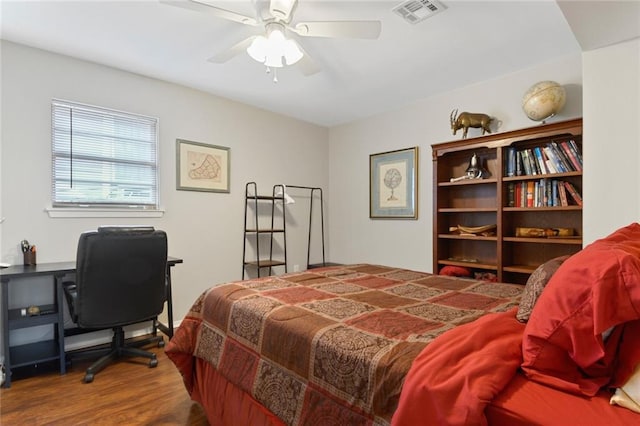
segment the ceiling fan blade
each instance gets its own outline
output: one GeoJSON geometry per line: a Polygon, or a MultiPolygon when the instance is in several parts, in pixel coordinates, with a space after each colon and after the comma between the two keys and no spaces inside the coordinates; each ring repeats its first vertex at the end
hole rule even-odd
{"type": "Polygon", "coordinates": [[[325,21],[323,22],[303,22],[296,24],[294,28],[289,28],[300,36],[319,37],[335,37],[350,38],[373,39],[377,39],[381,32],[381,21],[325,21]]]}
{"type": "Polygon", "coordinates": [[[216,63],[223,63],[244,52],[245,52],[251,43],[257,36],[252,36],[243,40],[224,51],[219,53],[208,59],[209,62],[216,63]]]}
{"type": "Polygon", "coordinates": [[[269,10],[272,16],[281,20],[288,23],[294,10],[297,5],[297,0],[270,0],[269,10]]]}
{"type": "Polygon", "coordinates": [[[301,71],[303,75],[308,76],[315,74],[321,71],[320,67],[309,55],[300,44],[294,40],[294,41],[303,54],[303,57],[294,65],[301,71]]]}
{"type": "Polygon", "coordinates": [[[224,19],[248,25],[254,26],[258,24],[257,20],[253,18],[231,11],[217,7],[207,3],[195,0],[159,0],[161,3],[205,13],[224,19]]]}
{"type": "Polygon", "coordinates": [[[314,62],[307,54],[296,64],[303,75],[308,76],[315,74],[321,71],[321,67],[314,62]]]}

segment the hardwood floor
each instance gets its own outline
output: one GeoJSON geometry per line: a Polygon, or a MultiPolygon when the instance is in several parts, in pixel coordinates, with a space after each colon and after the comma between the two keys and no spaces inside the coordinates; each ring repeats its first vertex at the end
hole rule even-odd
{"type": "Polygon", "coordinates": [[[108,366],[102,371],[96,374],[93,382],[88,384],[83,383],[84,371],[92,361],[75,361],[64,376],[55,370],[25,378],[12,380],[11,388],[0,389],[0,425],[184,425],[203,426],[208,425],[204,412],[198,403],[192,402],[182,382],[182,378],[172,362],[166,356],[163,349],[153,346],[144,348],[156,353],[159,362],[157,368],[149,368],[143,358],[124,358],[108,366]]]}

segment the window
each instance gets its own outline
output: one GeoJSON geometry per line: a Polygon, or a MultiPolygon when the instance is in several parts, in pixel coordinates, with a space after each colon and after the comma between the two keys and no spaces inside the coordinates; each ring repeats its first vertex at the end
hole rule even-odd
{"type": "Polygon", "coordinates": [[[157,147],[157,119],[149,117],[64,101],[52,100],[52,203],[53,207],[151,209],[158,210],[157,147]]]}

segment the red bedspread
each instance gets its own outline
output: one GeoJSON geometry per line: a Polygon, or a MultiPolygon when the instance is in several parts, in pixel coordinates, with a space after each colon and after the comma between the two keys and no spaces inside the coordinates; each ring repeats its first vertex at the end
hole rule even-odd
{"type": "Polygon", "coordinates": [[[417,357],[405,381],[398,408],[393,418],[393,425],[417,425],[421,424],[456,425],[487,425],[484,409],[514,376],[522,360],[521,342],[524,325],[515,319],[515,308],[508,312],[487,315],[471,323],[466,324],[449,331],[447,335],[435,340],[417,357]]]}
{"type": "Polygon", "coordinates": [[[404,378],[415,357],[437,336],[488,313],[503,311],[517,305],[523,286],[445,277],[401,269],[369,265],[354,265],[316,269],[302,273],[235,282],[211,288],[196,301],[167,347],[167,353],[181,372],[189,392],[193,392],[195,358],[206,361],[228,380],[290,425],[327,424],[368,425],[389,423],[397,405],[404,378]]]}

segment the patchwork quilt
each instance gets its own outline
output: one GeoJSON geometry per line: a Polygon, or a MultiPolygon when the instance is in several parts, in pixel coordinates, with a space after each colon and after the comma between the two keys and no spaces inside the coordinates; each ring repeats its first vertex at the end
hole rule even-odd
{"type": "Polygon", "coordinates": [[[518,305],[523,286],[448,277],[384,266],[360,264],[313,269],[309,271],[228,283],[210,288],[197,299],[167,347],[167,353],[181,372],[188,391],[193,390],[193,357],[201,358],[212,365],[228,380],[246,392],[289,425],[324,424],[388,424],[397,406],[404,379],[413,361],[428,343],[449,329],[472,321],[488,313],[505,311],[518,305]]]}

